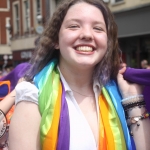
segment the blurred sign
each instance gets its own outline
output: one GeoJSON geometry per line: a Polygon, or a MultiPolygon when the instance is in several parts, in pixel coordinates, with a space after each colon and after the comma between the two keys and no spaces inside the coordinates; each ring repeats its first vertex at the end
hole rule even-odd
{"type": "Polygon", "coordinates": [[[21,54],[20,54],[22,59],[27,59],[31,58],[32,54],[32,52],[30,51],[23,51],[25,52],[21,52],[21,54]]]}
{"type": "Polygon", "coordinates": [[[14,63],[17,62],[15,63],[22,62],[24,59],[25,61],[30,59],[32,57],[33,49],[29,49],[31,50],[19,51],[13,51],[13,55],[12,55],[14,63]]]}

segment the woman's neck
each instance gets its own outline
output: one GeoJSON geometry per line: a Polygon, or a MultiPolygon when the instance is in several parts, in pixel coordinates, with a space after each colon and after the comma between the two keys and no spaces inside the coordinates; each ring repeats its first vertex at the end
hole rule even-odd
{"type": "Polygon", "coordinates": [[[85,70],[87,69],[81,70],[83,69],[74,69],[70,67],[66,67],[65,65],[65,67],[61,65],[59,65],[60,70],[66,81],[69,85],[72,90],[79,91],[80,88],[80,90],[82,89],[87,90],[87,89],[91,90],[89,89],[93,88],[93,81],[92,77],[93,75],[93,71],[94,70],[90,69],[85,70]]]}

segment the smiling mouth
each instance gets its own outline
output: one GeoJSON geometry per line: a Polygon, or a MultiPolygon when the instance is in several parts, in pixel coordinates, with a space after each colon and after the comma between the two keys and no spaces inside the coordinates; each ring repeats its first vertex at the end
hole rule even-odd
{"type": "Polygon", "coordinates": [[[95,50],[91,47],[87,46],[80,46],[75,48],[77,49],[75,50],[82,52],[91,52],[95,50]]]}

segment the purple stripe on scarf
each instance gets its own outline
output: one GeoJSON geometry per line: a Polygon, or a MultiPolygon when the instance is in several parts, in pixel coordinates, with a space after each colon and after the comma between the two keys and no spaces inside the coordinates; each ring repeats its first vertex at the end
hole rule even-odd
{"type": "Polygon", "coordinates": [[[62,99],[61,112],[59,126],[58,141],[57,146],[57,150],[69,150],[70,142],[70,127],[69,114],[68,107],[65,96],[65,92],[63,82],[62,85],[62,99]]]}

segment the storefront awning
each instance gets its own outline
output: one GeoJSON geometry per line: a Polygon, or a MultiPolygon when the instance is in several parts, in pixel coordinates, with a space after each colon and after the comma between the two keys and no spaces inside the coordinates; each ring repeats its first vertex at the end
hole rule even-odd
{"type": "Polygon", "coordinates": [[[145,6],[137,8],[130,10],[123,11],[117,12],[114,13],[115,20],[118,26],[118,36],[119,38],[135,36],[144,35],[150,34],[150,5],[146,6],[145,6]]]}

